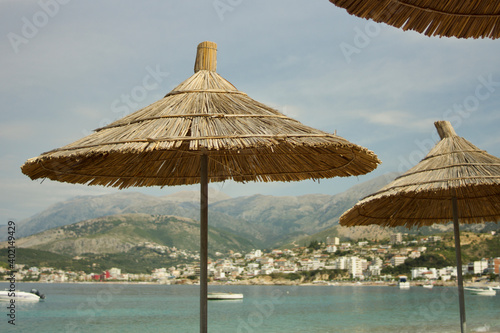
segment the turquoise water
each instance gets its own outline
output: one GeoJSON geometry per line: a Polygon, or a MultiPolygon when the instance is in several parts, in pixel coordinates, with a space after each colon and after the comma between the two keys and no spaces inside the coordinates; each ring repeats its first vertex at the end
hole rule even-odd
{"type": "MultiPolygon", "coordinates": [[[[407,290],[400,290],[394,287],[376,286],[209,286],[209,291],[244,292],[245,299],[237,301],[209,301],[208,315],[209,332],[409,332],[460,332],[458,301],[455,288],[435,287],[430,290],[415,286],[407,290]]],[[[16,327],[8,324],[6,303],[0,303],[0,332],[7,332],[195,332],[199,331],[199,286],[164,285],[69,284],[17,284],[18,289],[28,290],[34,287],[47,295],[47,300],[32,304],[16,304],[16,327]]],[[[472,332],[500,332],[500,295],[491,297],[477,296],[466,294],[467,329],[472,332]]],[[[4,289],[8,285],[0,282],[0,288],[4,289]]]]}

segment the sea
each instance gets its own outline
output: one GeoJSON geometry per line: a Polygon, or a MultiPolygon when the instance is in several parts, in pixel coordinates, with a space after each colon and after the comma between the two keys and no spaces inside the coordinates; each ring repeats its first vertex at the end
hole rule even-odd
{"type": "MultiPolygon", "coordinates": [[[[336,332],[405,332],[409,333],[424,332],[460,332],[460,321],[457,288],[436,286],[431,289],[413,286],[408,290],[401,290],[397,287],[356,285],[272,286],[210,285],[209,291],[221,291],[245,294],[243,300],[208,301],[208,332],[336,332]]],[[[177,332],[199,332],[199,285],[178,285],[83,283],[42,284],[38,283],[17,283],[17,289],[25,291],[35,288],[46,295],[46,299],[36,303],[15,303],[14,318],[15,325],[10,324],[12,313],[8,302],[0,302],[0,332],[35,332],[39,333],[70,332],[177,332]]],[[[500,296],[478,296],[465,293],[467,332],[500,332],[500,296]]],[[[0,289],[8,288],[8,283],[0,283],[0,289]]]]}

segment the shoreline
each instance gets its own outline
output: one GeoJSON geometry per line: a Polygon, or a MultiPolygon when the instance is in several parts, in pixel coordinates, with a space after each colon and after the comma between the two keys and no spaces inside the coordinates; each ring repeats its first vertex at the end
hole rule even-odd
{"type": "MultiPolygon", "coordinates": [[[[291,286],[340,286],[363,287],[377,286],[392,287],[397,287],[397,282],[371,281],[362,281],[356,282],[348,281],[326,281],[306,282],[282,281],[284,280],[274,281],[269,281],[258,279],[252,279],[250,280],[245,280],[225,282],[219,282],[217,281],[208,283],[209,286],[291,286]]],[[[93,284],[97,285],[112,284],[149,285],[189,285],[196,286],[200,283],[189,283],[177,281],[178,283],[144,282],[140,281],[122,281],[110,280],[108,281],[72,281],[62,282],[16,281],[16,285],[27,284],[93,284]]],[[[500,286],[500,282],[470,282],[464,283],[464,287],[495,287],[500,286]]],[[[457,287],[457,283],[455,281],[451,282],[446,282],[438,281],[432,285],[438,287],[457,287]]],[[[410,287],[422,287],[427,282],[421,281],[410,282],[410,287]]],[[[8,279],[3,281],[0,281],[0,283],[9,283],[8,279]]]]}

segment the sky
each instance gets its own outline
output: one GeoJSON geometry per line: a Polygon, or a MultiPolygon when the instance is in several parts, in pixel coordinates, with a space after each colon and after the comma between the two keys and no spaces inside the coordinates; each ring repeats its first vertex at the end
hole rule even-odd
{"type": "MultiPolygon", "coordinates": [[[[218,43],[217,72],[249,96],[305,124],[339,136],[374,151],[383,163],[375,170],[364,176],[286,183],[214,183],[209,186],[234,197],[258,194],[272,195],[337,194],[352,186],[390,172],[403,172],[419,162],[439,140],[433,122],[439,120],[449,120],[458,134],[493,155],[500,156],[500,40],[428,37],[355,17],[325,0],[298,1],[294,0],[197,0],[175,1],[146,0],[140,1],[0,0],[0,98],[1,102],[0,141],[0,225],[27,218],[58,202],[82,195],[98,195],[119,192],[113,188],[67,184],[51,181],[31,181],[19,168],[28,159],[77,140],[92,131],[158,100],[180,83],[192,75],[197,45],[205,40],[218,43]]],[[[164,188],[134,188],[125,190],[160,196],[186,190],[200,190],[198,185],[164,188]]]]}

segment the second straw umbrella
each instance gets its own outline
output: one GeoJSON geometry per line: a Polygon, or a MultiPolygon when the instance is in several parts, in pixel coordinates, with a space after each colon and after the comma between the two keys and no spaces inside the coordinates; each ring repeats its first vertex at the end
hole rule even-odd
{"type": "Polygon", "coordinates": [[[462,333],[466,331],[465,304],[463,290],[462,269],[460,243],[459,222],[467,224],[500,221],[500,159],[478,148],[464,138],[458,136],[449,121],[437,121],[435,125],[441,139],[422,161],[377,192],[364,198],[340,217],[340,224],[344,226],[354,226],[375,224],[392,227],[400,226],[413,227],[427,226],[437,223],[447,223],[453,220],[457,268],[457,276],[462,333]]]}

